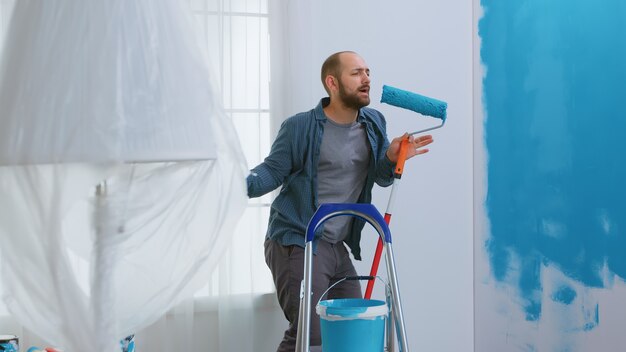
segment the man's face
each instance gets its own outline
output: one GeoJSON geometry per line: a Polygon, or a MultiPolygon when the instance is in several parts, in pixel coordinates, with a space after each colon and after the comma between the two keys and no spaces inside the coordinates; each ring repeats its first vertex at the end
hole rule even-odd
{"type": "Polygon", "coordinates": [[[341,56],[342,68],[341,74],[338,80],[338,96],[345,106],[350,108],[359,109],[370,104],[370,100],[369,94],[370,86],[369,69],[363,59],[358,55],[351,53],[346,53],[341,56]]]}

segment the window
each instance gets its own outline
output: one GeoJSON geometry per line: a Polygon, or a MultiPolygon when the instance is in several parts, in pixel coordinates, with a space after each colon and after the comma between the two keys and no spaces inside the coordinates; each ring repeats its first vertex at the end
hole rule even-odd
{"type": "MultiPolygon", "coordinates": [[[[0,0],[0,56],[2,53],[2,49],[4,45],[4,39],[10,14],[12,10],[15,0],[0,0]]],[[[3,302],[0,301],[0,316],[6,316],[9,314],[6,307],[3,302]]]]}
{"type": "MultiPolygon", "coordinates": [[[[256,166],[268,154],[270,147],[270,108],[269,85],[270,81],[268,5],[268,0],[187,0],[196,21],[196,27],[208,49],[213,71],[219,73],[219,83],[223,96],[223,102],[226,112],[231,118],[239,135],[240,140],[249,168],[256,166]]],[[[235,232],[232,244],[213,276],[211,283],[197,293],[197,296],[224,294],[271,293],[274,288],[269,271],[264,263],[263,246],[271,198],[269,194],[265,196],[249,200],[247,208],[235,232]]]]}
{"type": "Polygon", "coordinates": [[[15,0],[0,0],[0,54],[2,48],[4,44],[4,39],[10,14],[15,3],[15,0]]]}

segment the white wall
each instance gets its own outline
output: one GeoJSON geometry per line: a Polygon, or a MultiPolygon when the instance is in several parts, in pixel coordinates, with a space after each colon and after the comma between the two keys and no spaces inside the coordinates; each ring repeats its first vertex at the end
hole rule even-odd
{"type": "MultiPolygon", "coordinates": [[[[363,56],[372,71],[371,107],[377,108],[387,116],[389,137],[435,124],[438,120],[422,117],[412,112],[379,103],[383,83],[449,102],[448,119],[445,128],[433,132],[435,140],[430,153],[408,163],[399,189],[391,223],[398,274],[409,341],[412,349],[422,351],[473,351],[473,309],[472,122],[472,2],[457,0],[425,1],[325,0],[277,0],[273,8],[287,13],[286,30],[271,37],[272,45],[286,44],[287,49],[281,59],[273,63],[273,79],[287,85],[281,92],[282,99],[273,99],[273,107],[284,113],[284,117],[314,107],[324,94],[319,75],[321,63],[331,53],[342,50],[354,50],[363,56]]],[[[357,267],[360,273],[368,274],[376,238],[371,230],[365,235],[364,262],[357,267]]],[[[383,213],[387,205],[389,189],[376,188],[373,202],[383,213]]]]}

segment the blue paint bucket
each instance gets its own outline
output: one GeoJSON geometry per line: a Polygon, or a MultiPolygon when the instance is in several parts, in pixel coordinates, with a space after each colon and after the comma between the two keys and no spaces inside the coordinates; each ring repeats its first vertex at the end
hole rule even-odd
{"type": "Polygon", "coordinates": [[[19,340],[17,336],[13,335],[0,335],[0,351],[5,352],[19,352],[19,340]]]}
{"type": "Polygon", "coordinates": [[[316,312],[320,317],[322,348],[324,352],[381,352],[384,348],[385,320],[389,311],[386,302],[378,300],[372,300],[351,298],[320,301],[316,307],[316,312]]]}

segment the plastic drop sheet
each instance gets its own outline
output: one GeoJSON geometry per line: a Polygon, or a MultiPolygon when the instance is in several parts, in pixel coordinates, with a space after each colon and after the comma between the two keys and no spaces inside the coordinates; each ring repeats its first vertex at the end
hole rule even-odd
{"type": "Polygon", "coordinates": [[[66,351],[118,351],[120,339],[150,324],[175,304],[202,288],[224,249],[246,202],[245,178],[246,166],[234,128],[221,109],[205,55],[194,36],[190,15],[180,0],[146,1],[110,0],[55,1],[21,0],[16,3],[0,61],[0,247],[2,297],[12,315],[26,328],[66,351]]]}

